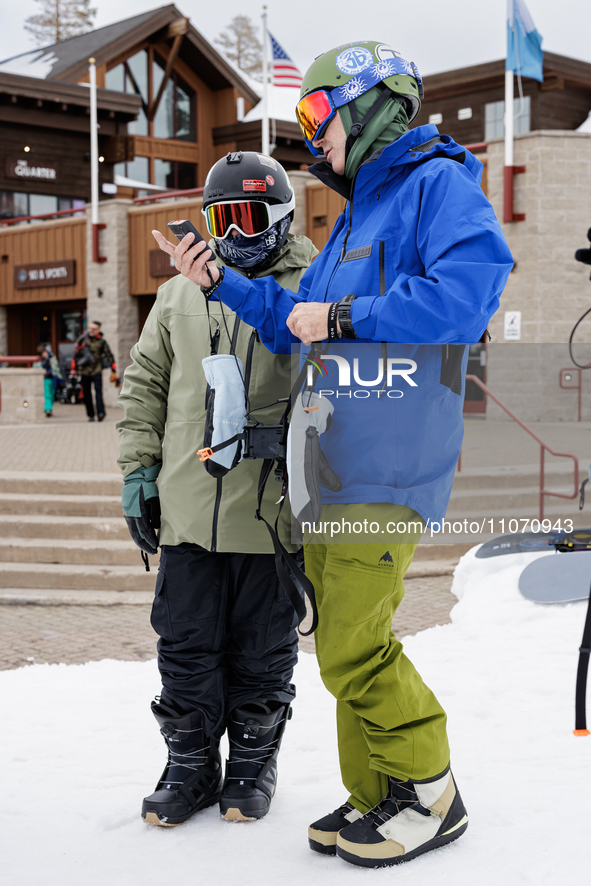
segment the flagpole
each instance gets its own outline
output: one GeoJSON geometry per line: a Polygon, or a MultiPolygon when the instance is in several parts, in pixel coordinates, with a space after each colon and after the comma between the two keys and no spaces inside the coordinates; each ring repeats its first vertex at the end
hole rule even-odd
{"type": "Polygon", "coordinates": [[[514,70],[507,70],[505,73],[505,113],[504,117],[505,135],[505,167],[512,167],[514,164],[513,150],[514,132],[514,116],[513,112],[514,98],[514,70]]]}
{"type": "Polygon", "coordinates": [[[262,153],[269,156],[269,125],[268,102],[268,61],[267,57],[268,45],[267,20],[267,6],[263,5],[262,23],[263,35],[263,51],[262,62],[263,84],[263,99],[262,134],[262,153]]]}

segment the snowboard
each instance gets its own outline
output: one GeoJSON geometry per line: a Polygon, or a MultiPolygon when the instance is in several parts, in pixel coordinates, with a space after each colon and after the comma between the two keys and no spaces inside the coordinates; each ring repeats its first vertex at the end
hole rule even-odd
{"type": "Polygon", "coordinates": [[[521,573],[518,584],[521,594],[528,600],[539,603],[565,603],[586,600],[590,597],[591,575],[591,551],[577,551],[569,553],[557,553],[551,556],[541,557],[526,566],[521,573]]]}
{"type": "Polygon", "coordinates": [[[483,544],[476,553],[475,557],[481,559],[511,554],[533,552],[556,549],[566,551],[580,550],[586,548],[591,549],[591,528],[575,529],[569,533],[559,533],[553,532],[548,534],[531,532],[519,532],[499,536],[483,544]]]}

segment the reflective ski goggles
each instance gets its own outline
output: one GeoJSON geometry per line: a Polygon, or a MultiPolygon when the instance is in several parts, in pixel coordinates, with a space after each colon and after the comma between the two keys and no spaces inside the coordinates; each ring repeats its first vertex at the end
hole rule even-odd
{"type": "Polygon", "coordinates": [[[331,95],[327,90],[321,89],[306,96],[299,101],[296,107],[296,117],[309,147],[312,142],[322,137],[326,128],[336,113],[336,107],[331,95]]]}
{"type": "Polygon", "coordinates": [[[253,201],[249,200],[217,203],[212,204],[202,211],[205,217],[207,228],[211,236],[217,239],[225,239],[233,229],[245,237],[256,237],[263,233],[283,217],[295,209],[295,198],[293,194],[289,203],[272,205],[262,201],[253,201]]]}

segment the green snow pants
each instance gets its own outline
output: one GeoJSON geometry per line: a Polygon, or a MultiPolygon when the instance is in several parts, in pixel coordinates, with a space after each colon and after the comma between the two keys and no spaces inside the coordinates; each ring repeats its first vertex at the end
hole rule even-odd
{"type": "MultiPolygon", "coordinates": [[[[338,748],[343,782],[350,794],[349,801],[363,814],[388,794],[388,778],[426,780],[441,773],[449,764],[449,748],[446,730],[446,714],[403,651],[391,628],[393,617],[404,595],[403,578],[413,558],[416,543],[396,543],[396,535],[390,535],[387,542],[376,544],[309,544],[304,547],[306,574],[314,584],[320,620],[315,633],[316,650],[322,681],[337,701],[338,748]]],[[[363,519],[364,508],[370,509],[373,519],[377,508],[387,508],[388,518],[400,521],[418,519],[417,513],[403,506],[371,505],[324,506],[328,509],[338,508],[339,518],[345,509],[355,508],[356,519],[363,519]]]]}

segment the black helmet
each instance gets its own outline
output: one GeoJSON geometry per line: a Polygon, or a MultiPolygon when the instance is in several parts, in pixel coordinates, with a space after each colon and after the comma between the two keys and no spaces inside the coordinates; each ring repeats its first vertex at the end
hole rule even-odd
{"type": "Polygon", "coordinates": [[[285,243],[295,208],[295,196],[286,172],[276,160],[263,154],[252,152],[231,152],[213,166],[207,176],[203,191],[203,211],[209,232],[216,242],[217,249],[227,263],[245,269],[260,269],[270,262],[285,243]]]}

